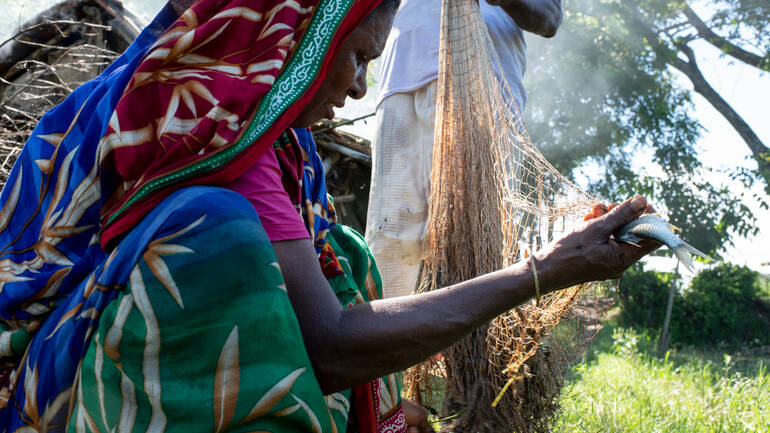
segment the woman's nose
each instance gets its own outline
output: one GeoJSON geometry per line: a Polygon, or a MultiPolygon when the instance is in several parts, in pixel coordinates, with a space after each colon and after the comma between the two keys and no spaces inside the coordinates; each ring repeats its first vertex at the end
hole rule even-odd
{"type": "Polygon", "coordinates": [[[358,73],[357,76],[348,92],[348,96],[354,99],[361,99],[366,95],[367,91],[367,83],[366,81],[367,71],[364,67],[363,71],[358,73]]]}

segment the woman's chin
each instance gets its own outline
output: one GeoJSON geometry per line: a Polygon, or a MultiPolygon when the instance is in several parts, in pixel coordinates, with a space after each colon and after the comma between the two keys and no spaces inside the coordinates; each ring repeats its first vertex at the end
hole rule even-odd
{"type": "Polygon", "coordinates": [[[310,113],[301,113],[290,125],[290,127],[295,128],[306,128],[310,127],[323,119],[332,119],[334,114],[332,110],[331,117],[327,117],[328,113],[325,112],[319,113],[316,111],[326,111],[324,110],[315,110],[310,113]]]}

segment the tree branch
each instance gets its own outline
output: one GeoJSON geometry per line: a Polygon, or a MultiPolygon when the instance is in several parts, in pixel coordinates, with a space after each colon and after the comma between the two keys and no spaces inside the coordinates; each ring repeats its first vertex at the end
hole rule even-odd
{"type": "Polygon", "coordinates": [[[763,57],[754,53],[748,51],[734,44],[725,38],[717,34],[710,29],[690,7],[686,2],[682,12],[697,32],[699,36],[726,54],[751,66],[770,72],[770,52],[763,57]]]}
{"type": "Polygon", "coordinates": [[[770,194],[770,149],[760,139],[749,125],[743,119],[709,84],[698,67],[694,53],[690,47],[684,43],[678,42],[675,46],[688,58],[687,62],[677,56],[671,65],[686,75],[693,84],[694,90],[705,98],[730,124],[747,144],[758,165],[760,175],[765,179],[766,189],[770,194]]]}
{"type": "Polygon", "coordinates": [[[694,90],[705,98],[731,125],[746,143],[758,165],[758,174],[764,179],[766,192],[770,195],[770,149],[763,143],[752,129],[743,119],[709,84],[699,69],[694,53],[684,40],[671,40],[672,47],[667,46],[661,38],[665,34],[656,29],[642,17],[633,0],[622,0],[633,14],[630,18],[630,22],[639,33],[648,40],[657,56],[687,76],[693,84],[694,90]],[[686,60],[671,52],[672,48],[679,51],[686,56],[686,60]]]}

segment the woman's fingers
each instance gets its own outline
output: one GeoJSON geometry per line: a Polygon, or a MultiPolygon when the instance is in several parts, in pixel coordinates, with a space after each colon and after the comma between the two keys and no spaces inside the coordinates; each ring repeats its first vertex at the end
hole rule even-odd
{"type": "Polygon", "coordinates": [[[662,245],[658,242],[650,240],[642,240],[637,245],[633,245],[621,242],[615,242],[617,245],[620,257],[622,260],[623,271],[631,265],[657,249],[662,245]]]}
{"type": "Polygon", "coordinates": [[[599,223],[608,234],[614,232],[621,227],[639,217],[647,207],[647,202],[644,197],[638,196],[627,200],[621,204],[615,206],[603,216],[599,218],[599,223]]]}
{"type": "Polygon", "coordinates": [[[408,426],[407,433],[429,433],[434,432],[428,421],[427,415],[427,411],[422,407],[403,397],[402,402],[402,406],[404,413],[406,422],[408,426]]]}
{"type": "Polygon", "coordinates": [[[596,205],[586,217],[593,220],[552,244],[550,249],[540,256],[548,263],[543,269],[546,276],[543,280],[547,281],[551,290],[588,281],[596,281],[619,277],[631,265],[659,246],[656,242],[642,241],[640,247],[616,241],[612,236],[621,227],[639,217],[648,207],[646,199],[642,197],[633,197],[620,204],[614,203],[608,206],[596,205]]]}

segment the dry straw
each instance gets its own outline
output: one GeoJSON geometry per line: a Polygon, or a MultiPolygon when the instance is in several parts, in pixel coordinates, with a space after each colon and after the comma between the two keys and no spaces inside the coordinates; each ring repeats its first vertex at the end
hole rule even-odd
{"type": "Polygon", "coordinates": [[[111,28],[98,22],[86,22],[69,19],[50,19],[46,17],[68,16],[74,13],[69,9],[88,6],[84,1],[59,4],[62,12],[57,11],[55,6],[23,27],[8,40],[0,42],[0,186],[5,182],[21,149],[42,115],[65,98],[73,89],[102,72],[120,53],[105,47],[123,49],[130,41],[116,40],[119,36],[111,32],[111,28]]]}
{"type": "MultiPolygon", "coordinates": [[[[429,217],[423,249],[423,264],[418,291],[428,291],[463,281],[511,265],[573,226],[596,200],[582,191],[557,171],[538,151],[527,134],[518,108],[505,81],[499,78],[493,65],[497,60],[476,0],[443,0],[440,60],[429,217]]],[[[587,322],[597,322],[597,310],[586,299],[576,302],[585,292],[576,287],[550,294],[501,316],[444,352],[441,366],[434,360],[412,369],[407,375],[407,388],[413,397],[424,402],[425,392],[435,391],[438,376],[447,376],[444,414],[461,413],[452,419],[452,431],[546,431],[548,420],[553,413],[563,372],[582,349],[588,335],[587,322]],[[568,315],[570,326],[562,326],[556,334],[551,330],[568,315]]]]}

